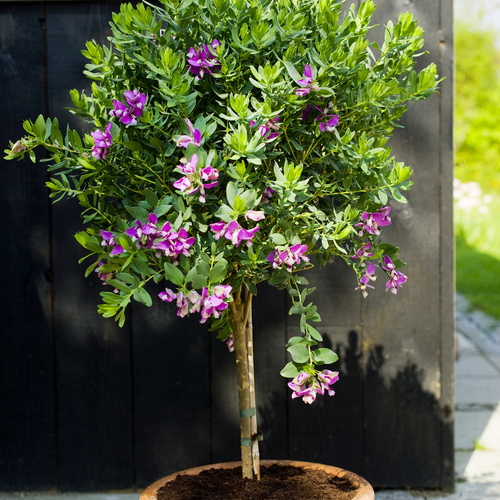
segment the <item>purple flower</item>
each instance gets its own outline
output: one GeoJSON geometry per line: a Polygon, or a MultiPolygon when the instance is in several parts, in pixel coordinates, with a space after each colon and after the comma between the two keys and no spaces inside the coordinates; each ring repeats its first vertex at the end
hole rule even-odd
{"type": "Polygon", "coordinates": [[[177,294],[176,294],[170,289],[166,288],[165,291],[160,292],[158,295],[161,300],[167,302],[172,302],[177,298],[177,294]]]}
{"type": "Polygon", "coordinates": [[[109,114],[120,119],[120,121],[126,125],[132,124],[133,125],[137,124],[137,118],[130,113],[129,107],[125,104],[117,100],[113,101],[114,108],[109,114]]]}
{"type": "Polygon", "coordinates": [[[310,378],[310,374],[306,372],[302,372],[295,377],[292,381],[288,383],[289,388],[293,390],[292,398],[301,397],[301,392],[305,389],[305,384],[308,380],[310,378]]]}
{"type": "Polygon", "coordinates": [[[380,226],[386,226],[391,224],[391,220],[389,216],[391,209],[389,206],[385,206],[377,212],[373,213],[363,212],[362,215],[362,222],[356,224],[356,227],[361,226],[361,229],[358,236],[363,236],[364,232],[366,231],[371,234],[376,235],[380,235],[380,226]]]}
{"type": "Polygon", "coordinates": [[[143,112],[147,97],[146,94],[141,93],[136,88],[132,91],[125,91],[124,96],[128,105],[131,107],[131,113],[137,117],[141,116],[143,112]]]}
{"type": "Polygon", "coordinates": [[[118,255],[124,252],[124,251],[123,247],[115,242],[115,235],[111,232],[103,230],[100,230],[100,234],[103,239],[101,243],[102,246],[111,246],[113,247],[110,253],[110,255],[115,256],[113,255],[118,255]]]}
{"type": "Polygon", "coordinates": [[[203,306],[200,312],[202,318],[199,323],[205,323],[212,315],[215,319],[220,317],[220,313],[228,308],[228,304],[218,297],[214,295],[209,295],[203,302],[203,306]]]}
{"type": "Polygon", "coordinates": [[[205,194],[205,190],[216,186],[219,173],[218,170],[209,165],[198,171],[198,155],[193,154],[189,162],[184,161],[184,162],[177,166],[186,176],[172,183],[174,187],[189,195],[194,193],[200,190],[200,195],[199,200],[202,204],[206,201],[205,194]],[[203,182],[209,182],[206,184],[203,182]]]}
{"type": "Polygon", "coordinates": [[[248,210],[245,215],[246,220],[251,220],[255,222],[261,220],[265,218],[265,213],[262,211],[248,210]]]}
{"type": "Polygon", "coordinates": [[[326,108],[322,109],[319,106],[315,105],[315,107],[320,113],[316,120],[321,122],[320,127],[321,132],[331,132],[335,129],[338,124],[339,120],[339,116],[329,113],[333,107],[333,103],[331,101],[326,108]]]}
{"type": "Polygon", "coordinates": [[[125,234],[131,237],[133,241],[137,242],[136,244],[137,248],[152,248],[154,240],[155,240],[158,230],[156,226],[157,222],[157,218],[155,214],[151,213],[148,217],[147,221],[144,225],[140,220],[136,220],[135,225],[125,231],[125,234]]]}
{"type": "Polygon", "coordinates": [[[370,252],[371,247],[371,243],[367,242],[359,248],[355,255],[354,255],[350,258],[354,259],[358,258],[362,259],[361,263],[359,264],[362,266],[366,265],[363,260],[373,256],[375,254],[372,252],[370,252]]]}
{"type": "Polygon", "coordinates": [[[311,375],[306,372],[302,372],[290,382],[287,385],[293,390],[292,399],[299,397],[301,397],[305,403],[311,404],[315,401],[317,393],[324,395],[326,390],[331,397],[336,393],[330,386],[339,380],[338,372],[333,372],[329,370],[325,370],[317,373],[318,379],[314,378],[311,379],[311,375]]]}
{"type": "Polygon", "coordinates": [[[225,234],[226,230],[226,224],[223,222],[217,222],[219,223],[214,223],[210,224],[210,228],[214,234],[214,237],[216,241],[220,239],[225,234]]]}
{"type": "Polygon", "coordinates": [[[104,131],[102,131],[99,129],[90,133],[94,141],[94,146],[91,153],[94,158],[101,160],[105,158],[109,153],[109,149],[112,144],[112,136],[110,131],[112,126],[112,121],[106,127],[104,131]]]}
{"type": "Polygon", "coordinates": [[[308,246],[304,244],[299,243],[282,251],[276,250],[269,255],[267,259],[273,266],[274,269],[284,264],[286,265],[287,269],[291,272],[295,264],[299,265],[302,262],[308,262],[309,258],[304,254],[308,251],[308,246]]]}
{"type": "Polygon", "coordinates": [[[186,192],[186,194],[191,194],[198,190],[199,186],[194,187],[196,188],[190,189],[192,188],[192,184],[191,180],[187,177],[182,177],[182,178],[174,182],[173,185],[176,189],[178,189],[183,192],[186,192]]]}
{"type": "Polygon", "coordinates": [[[312,106],[308,104],[304,110],[303,110],[301,118],[304,121],[306,121],[310,113],[312,112],[313,108],[312,106]]]}
{"type": "MultiPolygon", "coordinates": [[[[218,178],[219,174],[218,170],[212,167],[212,166],[208,166],[200,170],[200,176],[201,180],[205,182],[212,181],[216,181],[218,178]]],[[[213,183],[205,184],[204,187],[207,188],[211,188],[218,184],[216,183],[218,182],[211,182],[213,183]]]]}
{"type": "Polygon", "coordinates": [[[154,245],[154,248],[159,251],[158,256],[162,254],[172,259],[176,263],[181,255],[189,256],[191,252],[190,248],[191,248],[195,241],[195,237],[190,237],[188,233],[184,228],[180,228],[178,232],[171,230],[170,224],[166,222],[161,231],[157,233],[154,245]]]}
{"type": "Polygon", "coordinates": [[[373,262],[371,262],[366,269],[364,275],[360,279],[360,284],[354,289],[361,290],[363,297],[367,297],[368,295],[367,288],[371,288],[374,289],[374,287],[368,284],[371,281],[375,281],[376,279],[375,272],[377,271],[373,262]]]}
{"type": "Polygon", "coordinates": [[[178,293],[177,298],[176,304],[178,308],[177,316],[181,317],[181,318],[186,316],[188,314],[189,310],[189,305],[182,291],[178,293]]]}
{"type": "MultiPolygon", "coordinates": [[[[265,125],[260,125],[258,128],[260,132],[262,137],[268,142],[276,139],[279,135],[279,121],[280,117],[278,116],[268,121],[265,125]]],[[[255,121],[251,121],[250,126],[255,125],[255,121]]]]}
{"type": "Polygon", "coordinates": [[[166,288],[165,291],[160,292],[158,295],[161,300],[165,302],[171,302],[176,301],[176,306],[178,307],[177,316],[182,317],[186,316],[189,311],[189,305],[182,291],[176,294],[170,289],[166,288]]]}
{"type": "Polygon", "coordinates": [[[146,94],[140,93],[136,88],[132,91],[125,91],[124,96],[127,104],[125,104],[115,99],[113,103],[114,109],[110,111],[110,115],[119,118],[122,123],[126,125],[136,125],[138,122],[138,118],[142,115],[147,97],[146,94]]]}
{"type": "Polygon", "coordinates": [[[231,295],[232,289],[233,288],[229,285],[216,285],[214,288],[214,295],[218,297],[223,299],[227,298],[231,295]]]}
{"type": "Polygon", "coordinates": [[[337,125],[339,121],[339,117],[340,116],[336,115],[335,116],[328,120],[326,123],[322,122],[320,124],[320,128],[321,132],[333,132],[337,125]]]}
{"type": "Polygon", "coordinates": [[[203,287],[201,295],[194,290],[189,293],[187,297],[193,305],[190,310],[193,312],[200,312],[201,318],[200,323],[204,323],[211,317],[217,318],[220,317],[220,313],[228,308],[228,304],[223,301],[231,295],[232,287],[228,285],[219,285],[214,288],[214,293],[209,295],[207,287],[203,287]]]}
{"type": "Polygon", "coordinates": [[[190,67],[189,71],[195,75],[195,81],[202,79],[205,73],[213,76],[213,70],[218,70],[220,67],[220,63],[216,58],[217,48],[220,44],[218,40],[214,40],[209,48],[205,43],[202,49],[198,49],[192,46],[188,51],[188,59],[187,61],[190,67]]]}
{"type": "Polygon", "coordinates": [[[256,232],[259,230],[259,226],[254,227],[253,229],[247,230],[243,228],[235,221],[231,221],[227,226],[226,231],[224,235],[226,239],[230,240],[237,248],[242,241],[246,241],[247,247],[251,246],[251,241],[256,232]]]}
{"type": "Polygon", "coordinates": [[[270,200],[275,192],[276,191],[271,188],[266,188],[262,194],[262,203],[265,204],[269,203],[270,200]]]}
{"type": "Polygon", "coordinates": [[[233,352],[234,350],[234,336],[231,334],[229,334],[226,340],[227,347],[230,352],[233,352]]]}
{"type": "Polygon", "coordinates": [[[337,382],[339,378],[339,372],[334,372],[326,369],[318,373],[318,378],[321,385],[322,391],[326,390],[330,396],[334,396],[335,392],[330,386],[337,382]]]}
{"type": "Polygon", "coordinates": [[[199,129],[195,129],[190,121],[186,117],[185,121],[188,126],[191,135],[181,135],[177,140],[176,145],[185,148],[187,148],[189,144],[193,144],[198,147],[200,146],[201,142],[201,134],[199,129]]]}
{"type": "Polygon", "coordinates": [[[316,85],[314,84],[314,80],[312,70],[310,66],[306,64],[304,70],[304,77],[297,82],[302,88],[296,90],[296,95],[303,96],[309,94],[311,90],[319,91],[321,89],[316,85]]]}
{"type": "Polygon", "coordinates": [[[386,285],[386,291],[390,290],[392,294],[397,294],[397,289],[403,285],[407,281],[407,277],[402,273],[396,270],[395,266],[389,256],[385,255],[384,258],[384,263],[382,267],[387,273],[389,277],[389,280],[386,285]]]}

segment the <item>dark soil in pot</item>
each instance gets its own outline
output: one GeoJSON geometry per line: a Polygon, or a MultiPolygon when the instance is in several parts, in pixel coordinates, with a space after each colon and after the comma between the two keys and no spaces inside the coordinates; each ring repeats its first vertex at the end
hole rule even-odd
{"type": "Polygon", "coordinates": [[[167,483],[157,492],[157,500],[300,500],[354,500],[359,493],[358,486],[347,477],[337,477],[320,470],[309,470],[294,466],[273,464],[261,467],[261,481],[244,480],[241,476],[241,467],[226,469],[211,469],[205,470],[196,475],[178,475],[175,480],[167,483]]]}

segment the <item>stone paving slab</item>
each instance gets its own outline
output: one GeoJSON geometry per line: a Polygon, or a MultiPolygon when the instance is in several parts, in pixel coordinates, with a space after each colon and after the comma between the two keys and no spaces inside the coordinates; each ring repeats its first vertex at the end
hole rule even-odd
{"type": "Polygon", "coordinates": [[[455,414],[455,450],[464,451],[473,451],[476,447],[477,444],[481,442],[485,429],[494,413],[493,411],[457,411],[455,414]]]}
{"type": "MultiPolygon", "coordinates": [[[[479,446],[484,449],[488,451],[495,451],[500,453],[500,403],[499,405],[489,420],[486,427],[478,441],[479,446]]],[[[500,462],[499,464],[499,477],[500,475],[500,462]]]]}
{"type": "Polygon", "coordinates": [[[495,377],[489,377],[487,380],[483,379],[478,384],[478,379],[464,379],[455,385],[455,401],[458,408],[466,406],[484,406],[488,408],[496,408],[500,400],[500,376],[495,377]]]}
{"type": "Polygon", "coordinates": [[[461,351],[455,365],[455,372],[456,380],[464,378],[500,377],[500,375],[495,367],[490,360],[485,358],[477,353],[473,354],[468,351],[461,351]]]}

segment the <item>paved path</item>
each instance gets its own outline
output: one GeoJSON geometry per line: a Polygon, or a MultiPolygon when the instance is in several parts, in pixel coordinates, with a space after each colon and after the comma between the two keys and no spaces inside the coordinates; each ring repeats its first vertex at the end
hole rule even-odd
{"type": "Polygon", "coordinates": [[[407,492],[403,491],[379,492],[375,495],[377,500],[500,500],[500,323],[479,311],[471,310],[466,300],[462,296],[457,296],[456,321],[458,348],[458,358],[456,364],[455,393],[456,404],[455,423],[455,455],[456,491],[450,495],[437,492],[407,492]]]}
{"type": "MultiPolygon", "coordinates": [[[[376,493],[376,500],[500,500],[500,323],[480,312],[471,310],[463,297],[457,295],[457,311],[456,318],[458,349],[455,386],[456,400],[455,429],[455,447],[456,491],[450,494],[428,491],[381,491],[376,493]]],[[[138,500],[139,494],[135,493],[95,494],[54,494],[0,493],[0,500],[16,500],[20,498],[28,500],[138,500]]]]}

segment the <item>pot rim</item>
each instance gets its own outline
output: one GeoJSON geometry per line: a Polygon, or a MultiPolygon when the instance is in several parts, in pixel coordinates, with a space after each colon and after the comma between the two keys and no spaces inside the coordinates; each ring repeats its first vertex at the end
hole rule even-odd
{"type": "MultiPolygon", "coordinates": [[[[321,470],[338,477],[345,477],[358,486],[358,492],[352,500],[375,500],[375,495],[372,486],[361,476],[353,472],[334,466],[311,462],[303,461],[272,459],[260,460],[260,464],[264,466],[276,465],[285,465],[312,470],[321,470]]],[[[158,480],[153,483],[146,488],[141,495],[139,500],[156,500],[158,490],[168,482],[173,481],[179,475],[195,475],[205,470],[212,469],[229,469],[241,466],[241,461],[235,461],[231,462],[225,462],[194,467],[173,473],[158,480]]]]}

